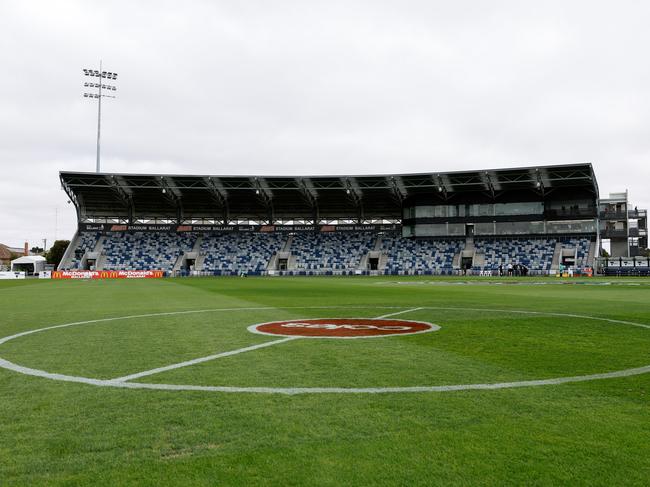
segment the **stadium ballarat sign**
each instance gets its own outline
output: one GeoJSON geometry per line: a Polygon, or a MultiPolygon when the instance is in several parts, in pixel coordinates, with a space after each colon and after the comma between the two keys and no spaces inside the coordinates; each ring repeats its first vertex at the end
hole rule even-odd
{"type": "Polygon", "coordinates": [[[53,271],[51,277],[53,279],[119,279],[142,278],[160,278],[164,277],[164,271],[158,270],[110,270],[92,271],[77,270],[75,271],[53,271]]]}
{"type": "Polygon", "coordinates": [[[259,324],[251,326],[247,329],[254,333],[277,336],[315,338],[365,338],[398,335],[410,335],[439,330],[438,326],[430,323],[417,321],[395,319],[351,318],[327,318],[325,319],[308,319],[280,321],[259,324]]]}
{"type": "Polygon", "coordinates": [[[121,224],[99,223],[79,223],[79,231],[98,232],[148,232],[171,233],[196,232],[235,233],[236,232],[243,233],[247,232],[260,233],[314,232],[356,232],[361,231],[372,232],[397,231],[401,229],[401,225],[393,224],[356,224],[334,225],[186,225],[164,224],[121,224]]]}

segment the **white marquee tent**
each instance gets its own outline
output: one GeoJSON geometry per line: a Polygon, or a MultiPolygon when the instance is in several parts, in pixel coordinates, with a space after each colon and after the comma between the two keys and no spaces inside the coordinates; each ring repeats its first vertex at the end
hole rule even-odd
{"type": "Polygon", "coordinates": [[[11,272],[17,272],[21,271],[26,272],[27,275],[31,275],[39,273],[45,270],[46,260],[43,256],[24,256],[11,261],[11,272]]]}

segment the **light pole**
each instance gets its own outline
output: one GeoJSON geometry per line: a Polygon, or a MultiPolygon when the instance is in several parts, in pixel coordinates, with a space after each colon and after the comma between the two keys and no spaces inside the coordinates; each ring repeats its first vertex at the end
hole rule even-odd
{"type": "Polygon", "coordinates": [[[83,69],[84,75],[86,76],[99,78],[98,82],[84,82],[84,87],[89,88],[97,88],[97,92],[93,93],[84,92],[84,97],[86,98],[97,99],[98,103],[97,139],[96,166],[96,172],[100,173],[100,143],[101,121],[101,101],[103,97],[115,98],[115,95],[105,94],[101,91],[115,92],[117,88],[113,85],[104,84],[104,79],[112,80],[116,80],[118,75],[117,73],[104,71],[102,69],[102,61],[100,60],[99,70],[89,69],[83,69]]]}

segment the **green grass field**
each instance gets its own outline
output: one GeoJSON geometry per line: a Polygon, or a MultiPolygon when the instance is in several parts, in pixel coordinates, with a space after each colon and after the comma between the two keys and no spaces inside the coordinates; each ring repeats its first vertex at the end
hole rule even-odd
{"type": "Polygon", "coordinates": [[[302,338],[134,379],[133,384],[244,388],[241,392],[110,387],[44,378],[0,367],[0,485],[282,485],[650,485],[650,373],[548,385],[448,391],[353,393],[345,389],[402,388],[521,382],[607,373],[650,366],[650,328],[633,324],[650,325],[650,280],[573,280],[563,285],[559,279],[481,280],[387,277],[377,278],[225,278],[107,281],[0,281],[0,338],[55,325],[93,321],[25,335],[0,344],[0,360],[49,373],[107,381],[152,369],[276,340],[246,330],[252,324],[288,319],[377,317],[400,311],[399,318],[432,322],[442,327],[438,331],[417,335],[348,340],[302,338]],[[304,388],[323,388],[320,394],[304,388]]]}

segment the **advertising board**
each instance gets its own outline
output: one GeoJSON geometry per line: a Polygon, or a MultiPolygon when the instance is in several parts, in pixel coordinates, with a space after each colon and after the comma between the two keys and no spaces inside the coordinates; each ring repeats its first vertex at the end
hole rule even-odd
{"type": "Polygon", "coordinates": [[[160,278],[164,277],[164,271],[158,270],[102,270],[98,271],[82,270],[73,270],[71,271],[53,271],[51,277],[53,279],[120,279],[143,278],[160,278]]]}

